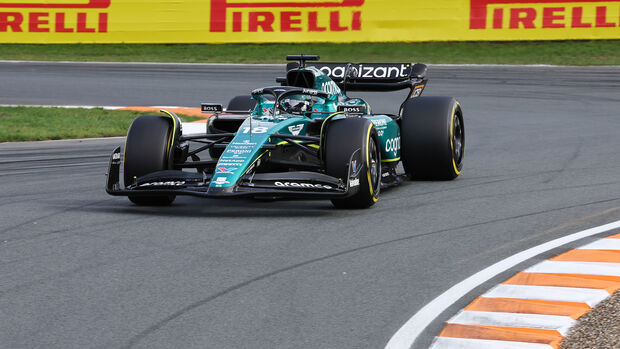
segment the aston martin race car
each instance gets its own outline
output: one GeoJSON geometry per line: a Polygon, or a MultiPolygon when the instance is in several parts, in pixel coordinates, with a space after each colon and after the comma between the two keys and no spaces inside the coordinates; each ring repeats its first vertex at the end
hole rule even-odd
{"type": "Polygon", "coordinates": [[[218,198],[230,197],[328,199],[338,208],[368,208],[377,202],[381,189],[397,185],[404,180],[450,180],[458,177],[462,169],[465,143],[463,112],[459,103],[452,97],[424,97],[422,93],[427,83],[427,65],[407,63],[321,63],[316,55],[287,56],[287,76],[275,79],[278,85],[256,89],[250,95],[233,97],[225,110],[222,104],[202,103],[202,112],[211,113],[203,133],[184,134],[180,119],[173,113],[162,109],[162,115],[138,116],[129,127],[122,157],[120,146],[115,149],[110,158],[106,189],[109,194],[126,196],[136,205],[169,205],[179,195],[218,198]],[[385,91],[408,90],[405,102],[394,107],[394,113],[375,113],[364,99],[347,97],[347,91],[385,91]]]}

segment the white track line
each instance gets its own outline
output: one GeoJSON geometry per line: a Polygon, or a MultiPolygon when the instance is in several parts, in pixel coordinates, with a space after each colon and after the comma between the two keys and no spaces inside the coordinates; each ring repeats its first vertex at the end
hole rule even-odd
{"type": "Polygon", "coordinates": [[[600,240],[594,241],[594,242],[578,248],[579,249],[583,249],[606,250],[620,250],[620,239],[602,239],[600,240]]]}
{"type": "Polygon", "coordinates": [[[521,285],[509,285],[501,284],[484,294],[483,297],[488,298],[507,298],[518,299],[541,300],[547,300],[571,302],[587,303],[591,308],[600,302],[605,299],[610,295],[607,291],[599,289],[580,288],[572,287],[539,286],[521,285]]]}
{"type": "Polygon", "coordinates": [[[507,327],[530,328],[557,330],[560,334],[565,335],[568,330],[576,321],[568,316],[546,315],[540,314],[518,313],[492,312],[478,311],[462,311],[447,322],[453,324],[490,326],[507,327]]]}
{"type": "Polygon", "coordinates": [[[473,339],[459,338],[437,337],[430,349],[553,349],[552,346],[544,344],[520,342],[512,342],[491,340],[473,339]]]}
{"type": "Polygon", "coordinates": [[[583,262],[557,261],[544,261],[528,269],[524,272],[533,273],[545,273],[568,274],[591,275],[620,276],[620,263],[583,262]]]}
{"type": "Polygon", "coordinates": [[[616,221],[611,223],[582,231],[536,246],[516,254],[486,268],[455,285],[440,295],[423,307],[406,322],[392,337],[388,342],[385,349],[410,349],[418,337],[426,328],[433,321],[447,309],[465,295],[483,283],[503,272],[515,266],[540,254],[575,241],[611,230],[620,227],[620,221],[616,221]]]}

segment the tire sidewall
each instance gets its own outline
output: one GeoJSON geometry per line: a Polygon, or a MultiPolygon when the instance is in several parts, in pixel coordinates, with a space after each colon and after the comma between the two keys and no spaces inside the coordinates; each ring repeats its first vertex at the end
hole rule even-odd
{"type": "Polygon", "coordinates": [[[463,164],[465,139],[463,114],[460,105],[453,97],[418,97],[407,101],[403,109],[401,121],[401,136],[402,146],[401,155],[405,172],[409,174],[412,179],[431,180],[447,180],[456,178],[460,174],[463,164]],[[454,151],[453,136],[454,119],[459,118],[463,133],[463,149],[460,161],[456,162],[454,151]]]}
{"type": "Polygon", "coordinates": [[[463,160],[465,153],[465,132],[463,116],[461,108],[459,103],[455,100],[452,101],[450,116],[448,124],[448,132],[450,140],[450,156],[452,160],[453,169],[453,173],[452,173],[455,177],[459,175],[463,167],[463,160]],[[455,145],[453,142],[453,134],[456,130],[454,128],[454,123],[457,118],[460,120],[460,125],[462,132],[462,146],[461,155],[458,163],[456,162],[455,145]]]}
{"type": "Polygon", "coordinates": [[[372,122],[362,118],[348,118],[332,121],[327,130],[325,149],[325,169],[327,174],[343,180],[348,180],[348,167],[351,156],[355,150],[361,149],[362,162],[360,172],[360,180],[358,192],[349,198],[332,200],[335,206],[341,208],[367,208],[377,202],[380,191],[381,171],[381,153],[376,130],[372,122]],[[372,186],[371,172],[369,167],[370,159],[369,147],[372,141],[374,143],[377,163],[376,185],[372,186]]]}
{"type": "MultiPolygon", "coordinates": [[[[131,185],[134,178],[140,177],[150,173],[165,170],[172,168],[171,153],[176,140],[172,139],[173,130],[173,126],[169,119],[165,117],[156,115],[145,115],[135,119],[129,129],[125,144],[123,162],[124,162],[123,171],[125,186],[131,185]]],[[[130,195],[128,199],[138,205],[150,205],[155,206],[168,205],[174,201],[175,195],[157,196],[140,196],[130,195]]]]}
{"type": "Polygon", "coordinates": [[[172,147],[172,140],[168,139],[171,137],[172,127],[169,122],[165,117],[153,115],[143,115],[135,119],[130,126],[125,143],[124,154],[124,174],[125,186],[129,185],[134,177],[139,177],[152,172],[170,169],[171,167],[169,156],[169,152],[172,147]]]}

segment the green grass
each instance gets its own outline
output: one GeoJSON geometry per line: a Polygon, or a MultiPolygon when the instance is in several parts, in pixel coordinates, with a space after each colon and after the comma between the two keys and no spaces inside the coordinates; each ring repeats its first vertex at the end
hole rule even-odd
{"type": "Polygon", "coordinates": [[[320,54],[323,61],[393,61],[435,63],[496,64],[546,64],[569,65],[620,65],[620,40],[596,40],[592,41],[489,42],[445,42],[411,43],[299,44],[179,44],[157,45],[121,44],[93,44],[79,45],[52,44],[46,45],[22,44],[0,44],[0,60],[33,60],[102,61],[187,62],[263,63],[282,63],[286,54],[320,54]]]}
{"type": "MultiPolygon", "coordinates": [[[[0,107],[0,142],[48,140],[61,139],[98,137],[125,136],[133,118],[145,113],[133,111],[113,111],[101,109],[78,109],[31,107],[0,107]]],[[[195,117],[183,116],[183,121],[193,121],[201,118],[195,117]]]]}

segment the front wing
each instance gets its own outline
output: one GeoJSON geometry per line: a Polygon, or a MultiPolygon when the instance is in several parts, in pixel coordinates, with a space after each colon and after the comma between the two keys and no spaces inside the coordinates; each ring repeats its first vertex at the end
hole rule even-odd
{"type": "Polygon", "coordinates": [[[341,179],[316,172],[307,171],[247,174],[242,176],[234,186],[221,188],[211,186],[212,174],[187,172],[179,170],[169,170],[156,172],[137,178],[134,183],[121,187],[120,181],[121,151],[118,146],[113,152],[110,158],[106,184],[106,192],[111,195],[120,196],[150,196],[185,195],[214,198],[244,197],[318,199],[334,199],[348,197],[357,193],[359,189],[361,165],[354,171],[353,163],[361,163],[361,150],[354,152],[348,164],[348,178],[341,179]]]}

